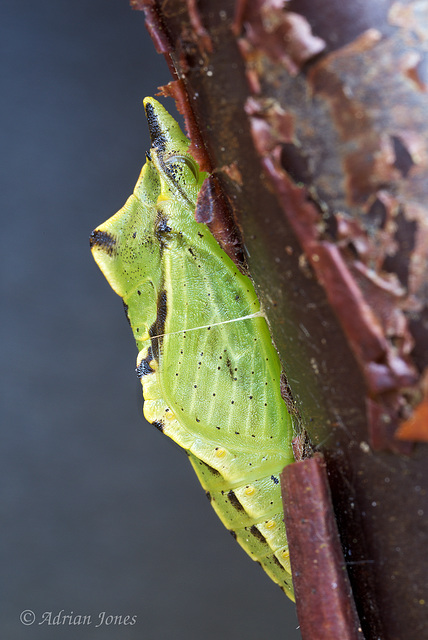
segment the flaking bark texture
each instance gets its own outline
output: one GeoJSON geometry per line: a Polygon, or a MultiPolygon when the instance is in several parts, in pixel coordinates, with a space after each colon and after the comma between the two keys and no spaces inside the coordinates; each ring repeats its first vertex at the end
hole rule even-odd
{"type": "MultiPolygon", "coordinates": [[[[182,112],[200,165],[214,174],[198,205],[198,219],[207,220],[230,255],[245,269],[248,265],[271,327],[295,404],[290,406],[298,414],[314,448],[324,454],[345,559],[362,628],[366,639],[402,640],[421,639],[428,629],[427,505],[428,375],[428,177],[428,82],[426,61],[428,45],[428,0],[409,1],[277,0],[228,1],[210,0],[133,0],[134,7],[145,11],[147,25],[158,51],[165,55],[174,79],[162,92],[173,96],[182,112]]],[[[309,574],[299,590],[301,599],[312,588],[309,574]]]]}

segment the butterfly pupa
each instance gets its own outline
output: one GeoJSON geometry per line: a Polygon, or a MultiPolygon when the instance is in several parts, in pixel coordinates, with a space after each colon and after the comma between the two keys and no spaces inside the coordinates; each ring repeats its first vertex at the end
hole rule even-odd
{"type": "Polygon", "coordinates": [[[221,248],[205,224],[196,222],[194,216],[198,193],[206,177],[188,151],[190,142],[167,111],[154,98],[145,98],[144,103],[151,139],[151,147],[133,193],[119,212],[94,230],[91,236],[91,247],[94,258],[115,292],[121,297],[138,347],[137,372],[142,382],[145,418],[186,450],[190,461],[218,516],[243,548],[290,597],[294,600],[287,540],[284,524],[279,475],[282,469],[294,460],[291,446],[292,422],[280,393],[281,366],[251,280],[243,274],[221,248]]]}

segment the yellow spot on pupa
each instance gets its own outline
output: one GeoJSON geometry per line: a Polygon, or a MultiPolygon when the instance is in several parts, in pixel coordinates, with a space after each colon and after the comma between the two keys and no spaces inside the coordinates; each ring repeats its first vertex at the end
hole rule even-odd
{"type": "Polygon", "coordinates": [[[288,549],[284,549],[281,553],[282,558],[285,560],[287,560],[289,557],[289,551],[288,549]]]}
{"type": "Polygon", "coordinates": [[[158,195],[157,204],[158,204],[165,201],[170,201],[171,199],[171,195],[169,192],[165,193],[161,192],[159,196],[158,195]]]}
{"type": "Polygon", "coordinates": [[[266,528],[270,529],[274,529],[276,526],[276,522],[272,520],[266,522],[266,528]]]}
{"type": "Polygon", "coordinates": [[[247,486],[245,489],[245,494],[248,496],[253,496],[255,493],[256,492],[254,487],[252,486],[247,486]]]}
{"type": "Polygon", "coordinates": [[[226,455],[226,450],[222,448],[217,448],[215,452],[216,457],[220,458],[224,458],[226,455]]]}
{"type": "Polygon", "coordinates": [[[149,364],[150,368],[154,371],[156,371],[158,367],[158,365],[157,361],[153,359],[154,360],[151,360],[149,364]]]}
{"type": "Polygon", "coordinates": [[[170,421],[172,421],[176,417],[174,413],[173,412],[169,410],[170,411],[165,412],[165,418],[170,421]]]}

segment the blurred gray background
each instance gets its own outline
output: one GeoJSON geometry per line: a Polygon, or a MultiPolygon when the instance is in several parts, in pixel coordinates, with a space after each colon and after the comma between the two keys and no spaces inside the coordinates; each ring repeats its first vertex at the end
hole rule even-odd
{"type": "Polygon", "coordinates": [[[56,640],[98,638],[102,640],[213,639],[300,638],[293,605],[236,544],[214,515],[182,451],[142,419],[140,386],[134,374],[136,350],[119,298],[113,293],[92,260],[87,240],[91,230],[121,207],[132,190],[149,144],[141,101],[171,79],[163,58],[156,53],[143,24],[143,15],[130,9],[126,0],[2,0],[0,25],[1,71],[1,257],[2,369],[1,392],[1,554],[0,637],[9,640],[56,640]],[[92,625],[40,624],[46,611],[54,616],[62,610],[64,614],[92,616],[92,625]],[[101,614],[137,616],[135,625],[96,625],[101,614]],[[35,623],[26,626],[18,620],[23,609],[35,612],[35,623]]]}

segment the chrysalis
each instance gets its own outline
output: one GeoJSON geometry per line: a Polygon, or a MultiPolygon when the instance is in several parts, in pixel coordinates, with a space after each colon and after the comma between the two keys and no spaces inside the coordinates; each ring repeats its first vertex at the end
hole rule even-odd
{"type": "Polygon", "coordinates": [[[143,386],[145,418],[184,448],[218,516],[244,549],[290,597],[294,599],[287,541],[284,527],[279,475],[284,466],[292,462],[292,424],[280,391],[281,366],[251,280],[241,272],[220,247],[205,224],[196,222],[194,216],[198,193],[207,174],[199,171],[198,165],[188,151],[190,143],[174,120],[156,100],[146,97],[144,104],[151,137],[151,148],[133,193],[120,211],[91,234],[91,246],[94,258],[114,290],[123,300],[138,348],[137,371],[143,386]]]}

